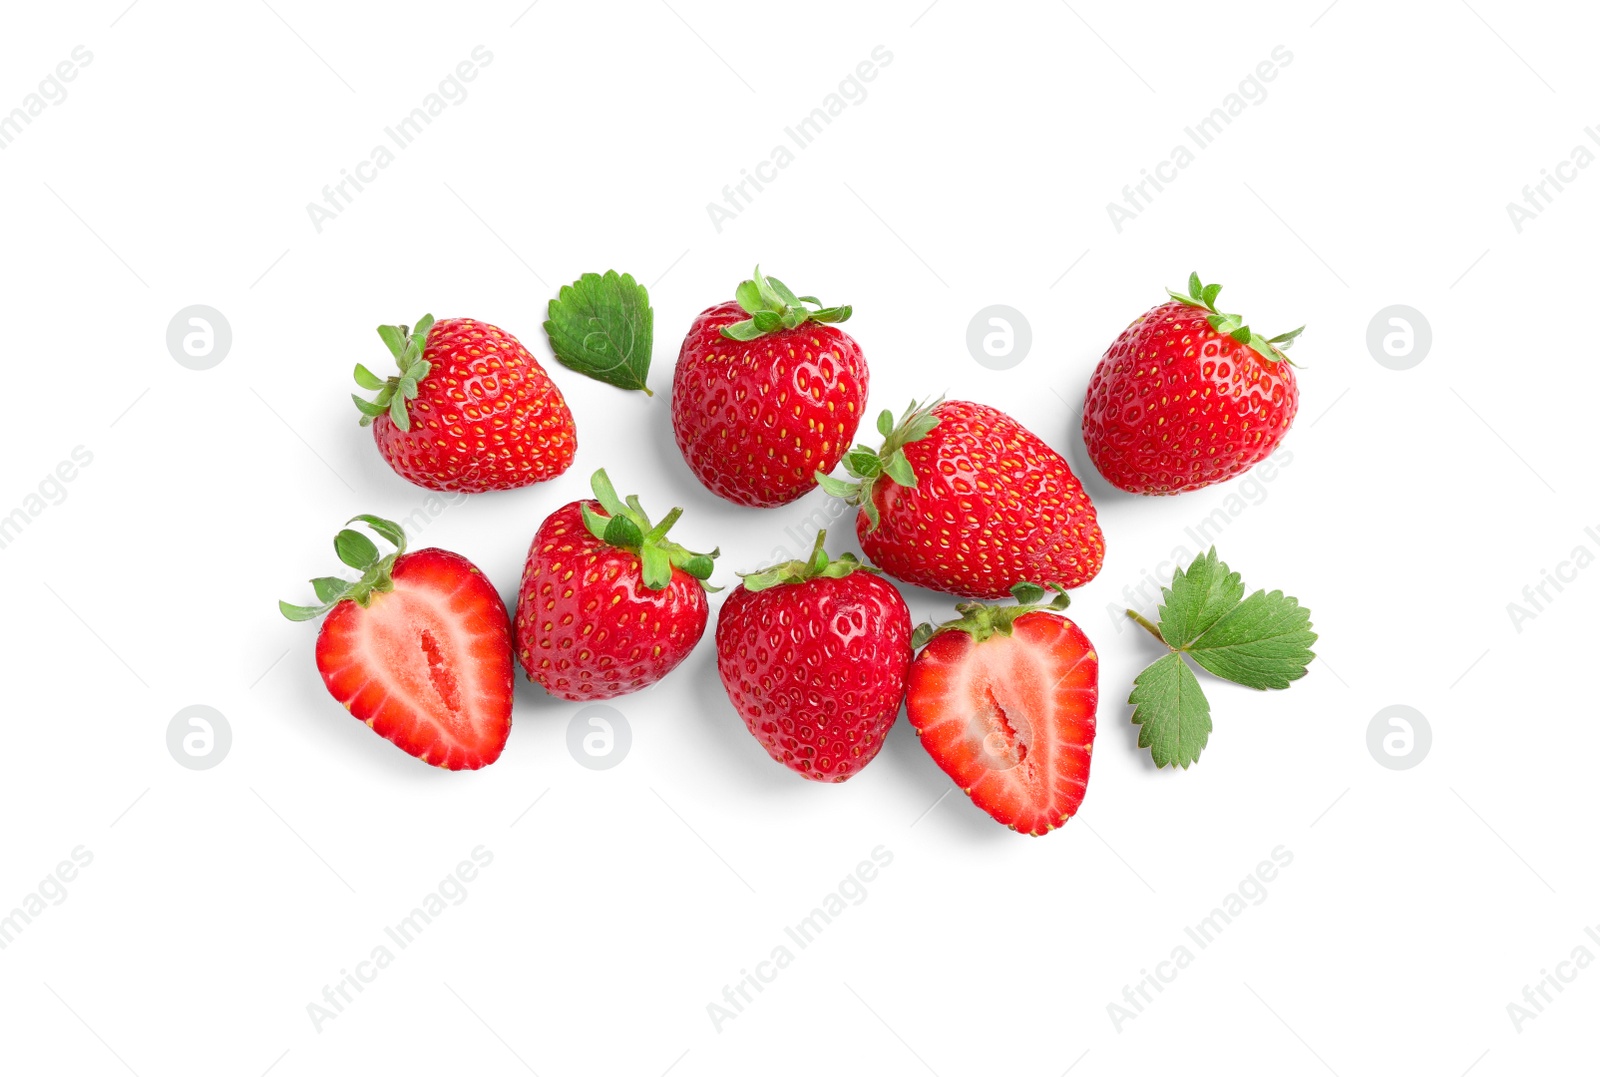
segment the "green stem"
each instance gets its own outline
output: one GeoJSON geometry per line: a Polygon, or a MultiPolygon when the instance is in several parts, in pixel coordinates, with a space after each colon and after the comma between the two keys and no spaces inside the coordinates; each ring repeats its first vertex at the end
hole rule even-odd
{"type": "Polygon", "coordinates": [[[1168,646],[1158,627],[1136,611],[1128,608],[1125,613],[1135,622],[1146,630],[1165,646],[1168,646]]]}

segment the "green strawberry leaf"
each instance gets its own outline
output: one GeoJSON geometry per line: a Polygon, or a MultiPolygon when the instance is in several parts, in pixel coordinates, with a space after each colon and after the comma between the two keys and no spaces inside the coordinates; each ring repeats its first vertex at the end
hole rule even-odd
{"type": "Polygon", "coordinates": [[[1196,558],[1187,571],[1180,567],[1176,571],[1170,588],[1163,588],[1163,606],[1160,613],[1161,634],[1168,647],[1184,649],[1210,628],[1244,597],[1244,588],[1239,574],[1231,572],[1212,550],[1196,558]]]}
{"type": "Polygon", "coordinates": [[[1196,662],[1214,675],[1256,689],[1282,689],[1305,675],[1314,655],[1309,646],[1319,637],[1311,630],[1309,611],[1283,592],[1259,590],[1228,611],[1186,649],[1196,662]]]}
{"type": "Polygon", "coordinates": [[[1151,751],[1152,758],[1158,767],[1175,766],[1186,768],[1197,760],[1208,741],[1212,726],[1209,705],[1195,676],[1178,653],[1168,653],[1138,675],[1128,702],[1136,707],[1131,721],[1140,727],[1138,745],[1151,751]]]}
{"type": "Polygon", "coordinates": [[[1185,656],[1215,676],[1258,690],[1282,689],[1304,676],[1314,655],[1309,646],[1318,638],[1311,628],[1309,611],[1280,591],[1259,590],[1246,597],[1241,577],[1229,569],[1213,548],[1176,572],[1170,587],[1164,587],[1158,627],[1131,609],[1127,614],[1167,647],[1169,651],[1138,676],[1128,702],[1136,707],[1132,720],[1141,727],[1138,746],[1150,749],[1157,766],[1186,766],[1197,760],[1211,729],[1210,710],[1185,656]]]}
{"type": "Polygon", "coordinates": [[[569,368],[594,379],[628,390],[641,390],[653,396],[646,382],[653,348],[653,313],[646,288],[629,275],[612,270],[602,275],[589,272],[559,291],[558,298],[550,302],[544,327],[557,360],[569,368]]]}

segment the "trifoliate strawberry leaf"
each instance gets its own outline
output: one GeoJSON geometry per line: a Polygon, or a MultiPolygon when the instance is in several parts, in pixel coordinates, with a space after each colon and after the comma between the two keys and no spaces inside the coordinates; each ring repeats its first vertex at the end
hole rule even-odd
{"type": "Polygon", "coordinates": [[[653,396],[646,383],[653,348],[653,313],[646,288],[628,274],[612,271],[602,274],[588,273],[560,289],[557,299],[550,302],[544,327],[556,359],[567,367],[592,378],[628,390],[641,390],[653,396]]]}
{"type": "Polygon", "coordinates": [[[1214,548],[1197,558],[1187,571],[1180,567],[1174,574],[1171,588],[1163,588],[1163,604],[1160,614],[1160,632],[1168,646],[1177,649],[1185,648],[1209,629],[1230,609],[1236,606],[1245,595],[1240,575],[1232,572],[1218,558],[1214,548]]]}
{"type": "Polygon", "coordinates": [[[1128,702],[1136,707],[1132,720],[1141,727],[1139,746],[1149,748],[1157,765],[1187,766],[1198,759],[1211,730],[1209,710],[1185,655],[1212,674],[1254,689],[1282,689],[1305,675],[1317,636],[1311,629],[1309,611],[1283,592],[1259,590],[1245,598],[1241,577],[1220,560],[1214,548],[1174,574],[1172,585],[1164,588],[1158,626],[1131,609],[1127,614],[1171,651],[1140,674],[1128,702]]]}
{"type": "Polygon", "coordinates": [[[1128,702],[1136,707],[1131,721],[1140,726],[1138,745],[1151,751],[1152,758],[1158,767],[1177,765],[1184,768],[1197,761],[1208,740],[1212,728],[1209,705],[1194,674],[1178,653],[1172,652],[1158,660],[1137,676],[1128,702]]]}
{"type": "Polygon", "coordinates": [[[1185,649],[1197,663],[1215,675],[1255,689],[1282,689],[1305,675],[1314,655],[1309,646],[1318,638],[1310,628],[1309,611],[1280,591],[1256,591],[1217,620],[1213,626],[1185,649]]]}

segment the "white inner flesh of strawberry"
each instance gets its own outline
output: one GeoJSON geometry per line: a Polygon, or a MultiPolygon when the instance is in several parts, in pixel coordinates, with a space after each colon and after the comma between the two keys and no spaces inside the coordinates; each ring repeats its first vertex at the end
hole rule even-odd
{"type": "Polygon", "coordinates": [[[364,613],[361,647],[370,668],[385,669],[391,672],[390,693],[410,712],[440,724],[439,733],[461,746],[463,737],[470,735],[472,708],[464,705],[467,700],[477,701],[479,709],[487,705],[487,695],[474,676],[475,663],[468,657],[474,640],[459,628],[460,615],[450,609],[446,596],[419,591],[397,591],[377,597],[364,613]]]}

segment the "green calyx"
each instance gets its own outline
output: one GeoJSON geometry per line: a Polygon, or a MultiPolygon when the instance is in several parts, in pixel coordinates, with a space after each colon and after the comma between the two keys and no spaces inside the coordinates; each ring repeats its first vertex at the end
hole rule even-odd
{"type": "Polygon", "coordinates": [[[1052,584],[1047,587],[1023,581],[1010,589],[1017,605],[996,605],[972,601],[957,604],[956,609],[961,617],[942,624],[922,623],[913,631],[912,644],[914,650],[919,650],[936,635],[946,631],[959,630],[969,633],[979,644],[995,635],[1011,636],[1015,619],[1025,614],[1038,611],[1061,612],[1068,608],[1071,598],[1061,584],[1052,584]],[[1055,595],[1048,603],[1042,600],[1052,591],[1055,595]]]}
{"type": "Polygon", "coordinates": [[[320,617],[342,601],[349,599],[364,607],[369,604],[373,595],[393,590],[392,570],[396,560],[406,551],[404,530],[394,522],[364,513],[352,518],[349,523],[361,522],[396,548],[392,553],[381,557],[375,544],[363,533],[346,528],[337,534],[334,543],[336,553],[343,564],[362,573],[358,580],[349,581],[339,577],[320,577],[310,580],[320,606],[298,606],[279,600],[279,610],[288,620],[299,622],[320,617]]]}
{"type": "Polygon", "coordinates": [[[1294,365],[1284,352],[1304,330],[1304,326],[1270,338],[1264,338],[1244,323],[1241,316],[1218,311],[1214,303],[1222,288],[1220,284],[1203,285],[1197,273],[1191,273],[1188,280],[1188,293],[1184,294],[1168,289],[1169,296],[1181,303],[1207,312],[1206,319],[1214,330],[1250,347],[1269,363],[1287,362],[1294,365]]]}
{"type": "Polygon", "coordinates": [[[941,402],[941,398],[925,405],[913,401],[897,424],[891,411],[885,409],[878,417],[877,428],[884,441],[877,451],[861,443],[846,452],[841,461],[854,482],[832,478],[819,470],[815,474],[816,480],[830,496],[838,497],[861,507],[868,517],[869,529],[876,530],[879,524],[879,513],[872,496],[874,485],[885,476],[902,486],[915,487],[917,478],[904,452],[904,446],[925,438],[938,424],[939,420],[931,412],[941,402]]]}
{"type": "Polygon", "coordinates": [[[834,323],[846,321],[852,314],[852,306],[824,307],[815,296],[798,297],[778,279],[764,276],[757,265],[752,279],[741,282],[737,288],[735,298],[750,318],[721,328],[721,335],[727,339],[747,341],[784,330],[793,329],[807,322],[834,323]]]}
{"type": "Polygon", "coordinates": [[[803,560],[792,560],[755,573],[739,574],[746,591],[757,592],[781,585],[801,583],[817,578],[838,579],[848,576],[857,571],[878,572],[876,568],[863,562],[848,552],[831,561],[825,550],[826,530],[818,531],[811,555],[803,560]]]}
{"type": "Polygon", "coordinates": [[[423,359],[428,334],[435,321],[431,314],[423,317],[413,329],[406,326],[380,326],[377,331],[395,359],[400,373],[383,380],[359,363],[354,367],[354,379],[362,389],[377,393],[371,401],[353,393],[353,399],[361,414],[361,426],[368,426],[378,417],[386,413],[403,432],[411,430],[406,401],[417,398],[420,384],[431,370],[431,364],[423,359]]]}
{"type": "Polygon", "coordinates": [[[605,513],[597,512],[586,502],[581,508],[584,525],[594,537],[616,548],[628,551],[639,557],[643,582],[648,589],[659,592],[670,585],[674,568],[681,569],[700,582],[705,590],[713,592],[720,589],[705,583],[714,568],[713,560],[721,554],[719,549],[707,554],[693,552],[674,542],[667,541],[665,536],[682,514],[681,508],[674,507],[659,523],[653,524],[644,511],[637,496],[619,497],[604,470],[600,468],[591,478],[591,488],[605,513]]]}

